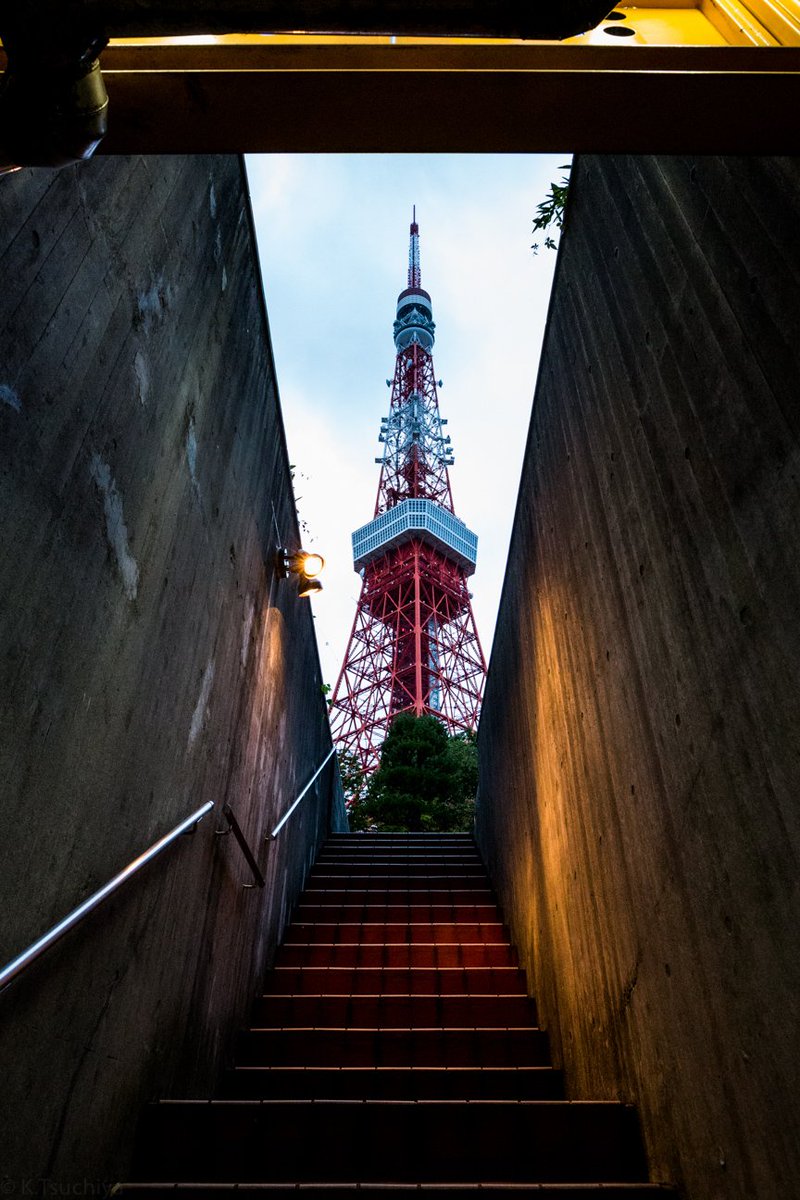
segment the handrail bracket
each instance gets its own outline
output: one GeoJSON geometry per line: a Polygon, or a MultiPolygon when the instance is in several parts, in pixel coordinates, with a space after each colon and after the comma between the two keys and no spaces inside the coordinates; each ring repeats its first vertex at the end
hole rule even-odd
{"type": "Polygon", "coordinates": [[[248,842],[229,804],[225,803],[222,809],[222,814],[228,823],[228,829],[215,829],[215,835],[220,836],[226,836],[232,833],[240,848],[253,875],[255,882],[242,884],[246,889],[256,886],[263,888],[266,882],[248,842]]]}

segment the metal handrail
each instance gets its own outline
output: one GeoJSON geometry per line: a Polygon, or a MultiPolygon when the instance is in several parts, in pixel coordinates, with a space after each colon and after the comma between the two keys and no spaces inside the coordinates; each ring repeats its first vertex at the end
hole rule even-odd
{"type": "Polygon", "coordinates": [[[273,841],[312,786],[320,774],[331,758],[336,752],[336,748],[334,745],[306,785],[293,803],[275,827],[270,834],[266,835],[265,840],[267,842],[273,841]]]}
{"type": "Polygon", "coordinates": [[[214,806],[214,801],[208,801],[167,834],[152,845],[109,881],[30,946],[0,970],[0,991],[4,990],[15,978],[43,953],[58,941],[70,929],[124,883],[128,879],[164,850],[176,839],[201,820],[214,806]]]}

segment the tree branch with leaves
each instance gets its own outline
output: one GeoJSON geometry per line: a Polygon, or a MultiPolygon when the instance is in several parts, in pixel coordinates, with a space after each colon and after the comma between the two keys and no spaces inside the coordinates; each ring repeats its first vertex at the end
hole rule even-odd
{"type": "MultiPolygon", "coordinates": [[[[546,234],[543,243],[544,248],[553,250],[557,248],[558,243],[547,231],[551,229],[560,231],[563,225],[564,212],[568,192],[571,164],[562,164],[559,169],[566,172],[560,182],[551,182],[549,190],[545,198],[537,207],[537,214],[533,221],[532,233],[542,232],[546,234]]],[[[531,248],[534,254],[538,254],[541,245],[537,242],[532,244],[531,248]]]]}

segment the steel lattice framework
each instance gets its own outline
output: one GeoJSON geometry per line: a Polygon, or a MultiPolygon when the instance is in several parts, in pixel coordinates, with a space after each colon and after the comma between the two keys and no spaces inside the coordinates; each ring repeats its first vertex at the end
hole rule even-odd
{"type": "Polygon", "coordinates": [[[388,416],[382,419],[380,438],[384,448],[373,520],[353,534],[354,563],[363,580],[351,635],[331,705],[331,722],[336,745],[355,754],[365,772],[375,769],[391,719],[402,711],[438,716],[452,733],[476,728],[486,671],[466,581],[475,569],[477,538],[455,514],[448,471],[453,462],[450,438],[444,434],[432,357],[435,330],[430,296],[421,286],[418,225],[411,223],[408,286],[399,296],[394,331],[397,354],[388,416]]]}

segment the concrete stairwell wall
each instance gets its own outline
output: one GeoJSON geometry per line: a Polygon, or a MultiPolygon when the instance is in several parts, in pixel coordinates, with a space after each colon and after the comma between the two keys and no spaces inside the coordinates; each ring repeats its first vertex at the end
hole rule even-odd
{"type": "Polygon", "coordinates": [[[2,763],[0,882],[0,961],[6,962],[205,800],[218,809],[0,996],[0,1171],[5,1195],[47,1193],[67,1182],[73,1195],[97,1194],[127,1170],[140,1108],[154,1096],[209,1095],[323,836],[343,820],[335,768],[329,766],[274,845],[262,841],[329,751],[330,742],[310,608],[274,570],[276,542],[298,545],[294,503],[242,163],[232,158],[105,159],[59,173],[28,171],[0,180],[0,672],[0,756],[2,763]],[[231,805],[268,876],[265,890],[242,888],[251,877],[235,839],[213,836],[225,801],[231,805]]]}
{"type": "Polygon", "coordinates": [[[777,1200],[797,1194],[800,1160],[797,1039],[800,1026],[800,706],[797,695],[800,648],[800,160],[611,156],[576,161],[534,406],[512,545],[480,729],[479,839],[574,1097],[606,1095],[638,1103],[655,1178],[676,1180],[691,1200],[777,1200]]]}

